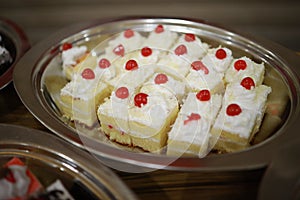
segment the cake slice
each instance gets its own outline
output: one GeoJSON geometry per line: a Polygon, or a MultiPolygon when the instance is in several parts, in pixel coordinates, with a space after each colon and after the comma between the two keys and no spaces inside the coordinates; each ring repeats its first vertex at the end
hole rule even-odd
{"type": "Polygon", "coordinates": [[[178,102],[175,96],[168,90],[158,85],[146,85],[141,88],[140,92],[136,94],[133,100],[133,104],[129,110],[129,124],[130,134],[132,138],[132,142],[133,146],[141,147],[143,149],[150,152],[156,153],[160,153],[166,145],[167,139],[167,132],[169,131],[171,124],[173,124],[176,118],[178,111],[179,107],[178,102]]]}
{"type": "Polygon", "coordinates": [[[168,143],[167,154],[172,155],[181,156],[181,155],[196,156],[203,157],[210,151],[209,146],[210,133],[210,129],[213,124],[221,105],[222,100],[222,96],[217,94],[210,94],[209,90],[202,90],[197,93],[189,93],[186,99],[183,104],[176,120],[171,130],[168,134],[168,143]]]}
{"type": "Polygon", "coordinates": [[[235,81],[240,82],[243,78],[247,77],[251,77],[254,81],[255,84],[258,85],[262,84],[264,77],[265,67],[263,63],[257,64],[259,63],[256,63],[247,57],[245,55],[244,57],[238,58],[233,60],[225,74],[225,79],[226,83],[230,83],[235,81]]]}
{"type": "Polygon", "coordinates": [[[104,103],[100,105],[97,111],[97,115],[99,119],[101,126],[102,131],[107,135],[110,140],[115,141],[121,144],[132,146],[131,136],[126,133],[130,132],[129,127],[128,116],[128,111],[130,107],[130,101],[135,94],[136,90],[130,87],[123,85],[119,85],[112,93],[110,97],[106,99],[104,103]]]}
{"type": "Polygon", "coordinates": [[[208,89],[212,93],[224,93],[225,85],[223,80],[224,74],[228,67],[232,59],[231,52],[228,48],[222,47],[217,48],[209,49],[207,54],[200,60],[196,60],[191,63],[190,67],[189,72],[186,77],[186,79],[192,91],[196,92],[203,89],[208,89]]]}
{"type": "Polygon", "coordinates": [[[62,71],[68,80],[71,80],[73,76],[74,72],[76,68],[75,66],[79,64],[81,61],[85,59],[89,52],[86,46],[72,46],[72,44],[68,43],[64,43],[62,46],[62,51],[61,55],[62,63],[62,71]]]}
{"type": "Polygon", "coordinates": [[[92,127],[98,122],[96,113],[96,109],[99,104],[109,95],[111,91],[111,87],[105,83],[101,81],[99,77],[101,73],[96,75],[95,71],[89,68],[85,68],[78,76],[68,83],[61,89],[60,95],[61,103],[60,101],[61,106],[64,116],[71,120],[88,127],[92,127]]]}
{"type": "Polygon", "coordinates": [[[258,131],[264,115],[268,95],[271,91],[270,87],[263,85],[256,86],[253,79],[249,77],[245,77],[241,82],[237,82],[229,84],[226,89],[224,96],[221,110],[217,118],[212,130],[212,135],[214,136],[214,140],[211,140],[216,144],[214,148],[218,150],[229,152],[240,150],[245,148],[249,146],[251,141],[253,137],[258,131]]]}

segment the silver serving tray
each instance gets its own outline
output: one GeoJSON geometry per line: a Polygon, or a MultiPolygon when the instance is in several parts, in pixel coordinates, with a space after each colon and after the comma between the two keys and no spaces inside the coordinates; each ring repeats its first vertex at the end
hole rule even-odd
{"type": "Polygon", "coordinates": [[[63,183],[67,190],[72,191],[84,190],[87,195],[82,198],[86,199],[93,196],[93,199],[105,199],[109,200],[114,199],[137,199],[134,193],[109,169],[100,163],[98,161],[94,156],[80,149],[70,145],[65,141],[51,134],[44,132],[19,126],[4,124],[0,124],[0,165],[2,166],[14,157],[20,158],[34,175],[38,178],[42,185],[46,187],[58,179],[63,183]],[[76,186],[74,189],[74,183],[76,186]]]}
{"type": "Polygon", "coordinates": [[[2,68],[0,71],[0,89],[4,88],[7,85],[12,81],[13,77],[13,73],[14,67],[18,61],[23,55],[30,47],[29,41],[24,31],[14,22],[8,19],[0,17],[0,35],[2,36],[2,40],[5,41],[4,44],[5,48],[9,51],[13,59],[13,61],[8,68],[7,66],[5,71],[4,72],[2,68]]]}
{"type": "MultiPolygon", "coordinates": [[[[94,21],[71,26],[45,39],[31,49],[20,61],[15,68],[14,79],[15,88],[24,104],[37,119],[53,132],[70,143],[93,153],[106,164],[119,170],[134,172],[142,172],[160,168],[179,170],[231,170],[252,169],[264,167],[270,162],[275,149],[283,143],[289,140],[300,124],[297,118],[299,111],[299,101],[300,89],[299,82],[300,60],[296,53],[269,41],[233,31],[202,20],[152,17],[128,17],[94,21]],[[179,158],[136,151],[117,146],[104,138],[97,141],[85,135],[80,133],[69,124],[64,121],[58,108],[55,104],[55,89],[48,85],[46,80],[49,74],[53,75],[59,71],[57,67],[53,62],[59,53],[61,45],[65,42],[90,45],[92,48],[101,41],[115,33],[130,28],[140,31],[150,31],[158,24],[163,24],[173,31],[182,32],[190,32],[197,35],[203,40],[213,46],[223,45],[232,49],[235,57],[246,55],[255,60],[266,63],[268,73],[277,76],[278,80],[270,83],[277,96],[286,96],[286,102],[282,105],[279,125],[272,129],[268,137],[262,137],[256,144],[245,150],[239,152],[223,154],[212,153],[203,158],[183,157],[179,158]]],[[[271,127],[271,123],[265,122],[264,127],[271,127]]]]}

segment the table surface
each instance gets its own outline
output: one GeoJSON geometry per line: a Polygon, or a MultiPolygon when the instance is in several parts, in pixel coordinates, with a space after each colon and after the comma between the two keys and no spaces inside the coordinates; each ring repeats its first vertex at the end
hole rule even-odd
{"type": "MultiPolygon", "coordinates": [[[[13,20],[26,32],[32,46],[50,34],[58,30],[74,23],[107,17],[130,15],[152,15],[171,16],[201,18],[230,26],[238,30],[251,33],[255,35],[264,37],[279,43],[293,50],[300,51],[300,43],[299,39],[300,31],[300,16],[300,5],[298,1],[290,1],[290,3],[275,1],[271,5],[266,2],[256,0],[246,3],[234,0],[224,2],[220,1],[205,1],[187,0],[183,2],[177,0],[173,1],[168,0],[164,1],[154,0],[150,2],[133,0],[101,1],[93,0],[85,1],[75,0],[71,1],[65,0],[40,1],[34,0],[29,1],[15,0],[2,0],[0,10],[0,16],[13,20]]],[[[264,173],[265,169],[258,169],[249,171],[200,172],[184,172],[160,170],[147,173],[134,174],[116,171],[116,174],[142,199],[212,199],[255,199],[258,191],[259,185],[264,173]]],[[[25,107],[20,100],[14,88],[13,83],[0,90],[0,123],[19,125],[49,132],[25,107]]]]}

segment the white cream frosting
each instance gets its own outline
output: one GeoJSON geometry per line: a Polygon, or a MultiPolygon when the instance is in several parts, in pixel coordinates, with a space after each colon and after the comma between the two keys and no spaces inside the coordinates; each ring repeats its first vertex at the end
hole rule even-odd
{"type": "Polygon", "coordinates": [[[222,100],[222,96],[218,94],[211,94],[211,96],[210,100],[206,101],[201,101],[196,97],[197,93],[189,93],[180,111],[180,114],[189,115],[193,112],[199,113],[201,117],[205,118],[211,122],[212,124],[215,119],[218,113],[221,106],[222,100]]]}
{"type": "MultiPolygon", "coordinates": [[[[157,85],[147,85],[141,88],[140,92],[144,93],[148,95],[147,100],[147,104],[140,107],[132,106],[129,110],[129,120],[132,122],[136,122],[145,126],[150,127],[159,131],[165,123],[171,112],[173,110],[178,107],[178,103],[176,97],[170,92],[166,89],[162,88],[157,85]]],[[[136,136],[143,136],[144,133],[133,133],[136,134],[142,134],[136,136]]]]}
{"type": "Polygon", "coordinates": [[[186,94],[187,88],[186,89],[186,84],[183,80],[179,80],[181,81],[175,79],[171,76],[165,73],[156,73],[143,85],[157,85],[164,88],[168,90],[175,95],[180,103],[181,103],[186,94]],[[167,76],[167,82],[159,84],[156,84],[155,81],[156,76],[160,74],[163,74],[167,76]]]}
{"type": "Polygon", "coordinates": [[[109,40],[108,45],[105,49],[105,52],[108,54],[114,54],[113,51],[117,46],[122,45],[123,45],[124,49],[124,55],[126,55],[128,53],[137,49],[140,49],[143,43],[144,43],[145,37],[144,37],[138,32],[133,30],[133,36],[128,38],[124,36],[125,31],[122,32],[115,36],[115,38],[109,40]]]}
{"type": "Polygon", "coordinates": [[[211,91],[211,93],[223,93],[224,89],[223,74],[221,73],[216,72],[211,66],[212,65],[205,65],[208,70],[208,71],[207,75],[203,70],[199,70],[197,71],[192,68],[190,68],[190,70],[187,76],[186,75],[186,79],[188,83],[190,88],[192,88],[192,90],[198,90],[207,89],[211,91]]]}
{"type": "Polygon", "coordinates": [[[61,93],[59,93],[63,96],[70,96],[75,99],[78,98],[82,100],[89,100],[95,97],[96,93],[97,94],[107,87],[108,86],[104,83],[99,81],[100,80],[96,78],[91,80],[85,79],[80,76],[76,76],[73,80],[68,83],[61,89],[61,93]]]}
{"type": "Polygon", "coordinates": [[[177,77],[179,77],[186,76],[189,71],[191,63],[192,63],[193,59],[187,55],[181,55],[179,56],[172,52],[169,52],[168,54],[159,60],[158,65],[160,65],[159,69],[160,69],[165,72],[173,75],[177,77]]]}
{"type": "Polygon", "coordinates": [[[85,46],[75,46],[71,48],[62,52],[62,59],[63,65],[62,63],[63,69],[64,69],[69,66],[75,66],[77,64],[77,60],[84,55],[87,51],[87,47],[85,46]]]}
{"type": "Polygon", "coordinates": [[[263,63],[258,64],[253,61],[247,57],[246,56],[236,59],[234,59],[230,65],[226,73],[225,74],[225,81],[229,83],[232,82],[236,81],[238,82],[242,80],[243,78],[247,77],[251,77],[254,81],[256,85],[258,85],[262,84],[264,77],[264,72],[265,68],[263,63]],[[247,66],[245,70],[241,70],[237,71],[234,67],[234,63],[238,60],[243,60],[246,62],[247,66]]]}
{"type": "Polygon", "coordinates": [[[143,46],[150,46],[148,47],[164,50],[169,50],[173,44],[174,44],[178,37],[177,33],[167,30],[165,26],[164,28],[164,31],[160,33],[156,33],[155,31],[150,32],[149,36],[146,39],[143,44],[143,46]]]}
{"type": "Polygon", "coordinates": [[[271,92],[271,88],[267,86],[263,85],[258,86],[250,90],[248,90],[243,87],[238,83],[234,83],[228,85],[225,92],[223,101],[223,105],[214,127],[233,133],[237,134],[241,137],[245,138],[249,138],[253,128],[258,118],[262,118],[266,101],[267,101],[267,95],[271,92]],[[236,116],[227,116],[226,111],[227,106],[234,103],[238,104],[242,110],[240,114],[236,116]]]}
{"type": "Polygon", "coordinates": [[[203,57],[202,62],[203,64],[207,66],[211,66],[216,72],[221,73],[225,73],[225,72],[228,68],[233,58],[232,56],[232,52],[230,49],[223,47],[219,46],[218,48],[213,48],[209,49],[207,54],[203,57]],[[219,59],[216,57],[216,53],[219,49],[223,49],[226,53],[226,57],[223,59],[219,59]]]}
{"type": "Polygon", "coordinates": [[[127,85],[130,87],[135,88],[139,87],[153,74],[156,67],[156,65],[145,65],[141,66],[139,65],[138,69],[133,70],[129,70],[123,69],[121,73],[111,80],[109,82],[112,86],[117,87],[117,85],[127,85]]]}
{"type": "Polygon", "coordinates": [[[208,44],[205,43],[201,41],[201,40],[199,37],[195,36],[195,40],[189,42],[185,40],[185,34],[182,34],[179,38],[175,45],[174,44],[173,49],[174,51],[176,47],[180,45],[184,45],[187,47],[187,51],[188,51],[190,57],[196,59],[194,60],[202,58],[207,52],[209,47],[208,44]]]}

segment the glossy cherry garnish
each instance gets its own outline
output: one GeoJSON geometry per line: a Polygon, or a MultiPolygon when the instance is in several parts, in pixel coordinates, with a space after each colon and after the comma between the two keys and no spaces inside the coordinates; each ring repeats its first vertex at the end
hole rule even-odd
{"type": "Polygon", "coordinates": [[[123,57],[124,55],[125,50],[123,45],[121,44],[117,46],[113,49],[113,51],[116,55],[121,56],[123,57]]]}
{"type": "Polygon", "coordinates": [[[137,94],[136,94],[134,98],[134,102],[135,106],[139,107],[143,107],[142,106],[147,104],[148,98],[147,100],[148,95],[144,93],[139,93],[137,94]]]}
{"type": "Polygon", "coordinates": [[[176,48],[174,51],[177,56],[179,56],[187,53],[187,49],[185,45],[180,45],[177,47],[176,48]]]}
{"type": "Polygon", "coordinates": [[[241,85],[248,90],[251,90],[252,87],[255,87],[255,84],[252,78],[250,77],[246,77],[241,81],[241,85]]]}
{"type": "Polygon", "coordinates": [[[209,72],[208,68],[200,61],[194,61],[191,65],[192,69],[196,70],[197,71],[201,70],[205,73],[203,74],[208,74],[209,72]]]}
{"type": "Polygon", "coordinates": [[[237,60],[234,64],[234,68],[238,71],[241,70],[245,70],[247,68],[247,64],[245,60],[239,59],[241,60],[237,60]]]}
{"type": "Polygon", "coordinates": [[[209,101],[211,96],[210,93],[210,91],[206,89],[202,90],[200,90],[196,95],[197,99],[200,101],[209,101]]]}
{"type": "Polygon", "coordinates": [[[129,93],[128,88],[124,87],[121,87],[117,89],[115,94],[116,94],[117,97],[121,99],[124,99],[128,97],[129,95],[129,93]]]}
{"type": "Polygon", "coordinates": [[[215,55],[218,59],[222,59],[226,58],[227,54],[225,50],[221,48],[222,49],[218,49],[215,54],[215,55]]]}
{"type": "Polygon", "coordinates": [[[111,64],[109,60],[105,58],[102,58],[99,62],[98,64],[101,69],[104,69],[110,67],[111,64]]]}
{"type": "Polygon", "coordinates": [[[192,114],[188,116],[188,119],[184,120],[184,125],[188,124],[189,122],[201,119],[201,116],[199,114],[195,113],[190,113],[192,114]]]}
{"type": "Polygon", "coordinates": [[[109,130],[110,129],[113,129],[113,126],[112,125],[108,125],[109,130]]]}
{"type": "Polygon", "coordinates": [[[147,57],[151,55],[152,53],[152,49],[148,47],[144,47],[143,49],[142,47],[141,54],[145,57],[147,57]]]}
{"type": "Polygon", "coordinates": [[[126,62],[125,69],[130,71],[138,69],[138,65],[136,61],[134,60],[129,60],[126,62]]]}
{"type": "Polygon", "coordinates": [[[125,31],[124,32],[124,37],[126,38],[130,38],[134,36],[134,31],[130,29],[129,29],[125,31]]]}
{"type": "Polygon", "coordinates": [[[155,30],[156,33],[160,33],[164,32],[164,28],[163,25],[157,25],[156,29],[155,30]]]}
{"type": "Polygon", "coordinates": [[[65,51],[72,48],[72,44],[67,42],[62,45],[62,50],[65,51]]]}
{"type": "Polygon", "coordinates": [[[185,41],[190,42],[196,41],[195,40],[196,38],[194,34],[188,33],[186,34],[185,35],[185,41]]]}
{"type": "Polygon", "coordinates": [[[95,77],[95,75],[93,70],[89,68],[86,68],[86,70],[85,68],[81,74],[84,79],[88,79],[88,80],[96,78],[95,77]]]}
{"type": "Polygon", "coordinates": [[[235,116],[239,115],[242,111],[239,105],[237,104],[232,104],[228,105],[228,106],[226,110],[227,115],[231,116],[235,116]]]}
{"type": "Polygon", "coordinates": [[[163,84],[167,82],[168,80],[168,79],[167,75],[160,73],[162,74],[158,74],[155,78],[154,80],[155,84],[163,84]]]}

